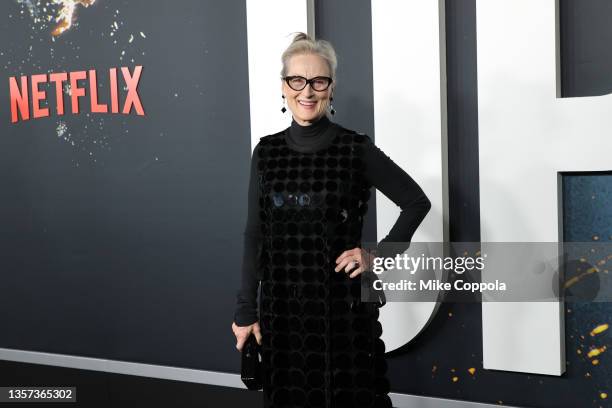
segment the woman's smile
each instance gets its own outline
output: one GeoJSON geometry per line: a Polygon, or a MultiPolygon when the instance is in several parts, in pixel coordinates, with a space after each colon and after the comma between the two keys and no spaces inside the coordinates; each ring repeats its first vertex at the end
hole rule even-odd
{"type": "Polygon", "coordinates": [[[314,109],[317,103],[317,102],[314,101],[298,100],[298,103],[305,109],[311,110],[314,109]]]}

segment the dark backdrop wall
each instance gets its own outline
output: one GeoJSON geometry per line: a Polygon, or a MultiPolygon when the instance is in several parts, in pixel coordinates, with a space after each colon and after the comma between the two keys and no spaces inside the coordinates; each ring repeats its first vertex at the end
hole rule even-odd
{"type": "MultiPolygon", "coordinates": [[[[609,406],[608,400],[601,399],[600,392],[610,393],[612,362],[607,354],[600,359],[596,368],[583,351],[593,347],[612,346],[609,334],[600,339],[588,339],[588,332],[600,322],[610,321],[612,310],[604,304],[580,306],[568,304],[566,310],[566,342],[568,366],[566,374],[560,378],[482,369],[481,307],[478,303],[443,304],[432,323],[416,340],[388,356],[390,378],[393,391],[420,395],[522,406],[545,407],[609,406]],[[468,372],[468,368],[476,368],[474,376],[468,372]]],[[[478,173],[478,119],[476,45],[476,2],[472,0],[446,0],[447,86],[449,197],[450,241],[480,241],[478,173]]],[[[317,3],[317,35],[332,40],[339,54],[339,76],[344,86],[338,87],[338,110],[349,127],[360,128],[373,133],[373,117],[364,112],[372,112],[371,33],[370,1],[337,0],[317,3]]],[[[602,0],[560,0],[562,71],[562,92],[565,97],[607,94],[612,87],[612,53],[607,45],[612,34],[612,29],[608,23],[612,16],[612,5],[602,0]]],[[[612,207],[606,199],[612,186],[612,178],[607,174],[575,174],[564,177],[564,205],[563,224],[565,236],[572,241],[588,241],[595,233],[608,241],[612,234],[612,207]],[[598,201],[592,202],[590,195],[597,191],[598,201]]]]}
{"type": "MultiPolygon", "coordinates": [[[[0,330],[0,346],[232,372],[238,372],[239,364],[229,326],[238,276],[250,152],[245,8],[244,1],[208,1],[156,2],[107,0],[90,9],[78,9],[78,27],[53,42],[13,0],[0,4],[5,16],[0,39],[0,60],[4,74],[0,94],[8,95],[8,76],[53,71],[98,68],[103,90],[107,83],[102,74],[111,66],[143,64],[140,92],[147,116],[67,115],[10,125],[7,106],[2,102],[0,153],[0,265],[3,283],[0,287],[0,321],[12,330],[0,330]]],[[[606,406],[598,391],[610,392],[609,357],[605,352],[598,368],[575,353],[576,340],[595,315],[609,319],[610,309],[576,309],[568,319],[568,372],[561,378],[482,370],[481,310],[478,304],[445,304],[425,332],[405,348],[388,357],[393,392],[536,407],[606,406]],[[467,373],[469,367],[477,368],[474,376],[467,373]]],[[[475,0],[447,1],[446,8],[450,209],[451,241],[479,241],[478,151],[475,0]]],[[[373,135],[370,1],[364,0],[316,1],[316,33],[334,42],[339,55],[339,90],[335,103],[339,123],[373,135]]],[[[609,93],[612,53],[604,39],[612,37],[612,9],[605,0],[561,0],[563,93],[566,97],[609,93]]],[[[583,201],[592,190],[610,194],[609,174],[571,175],[564,180],[564,233],[570,240],[585,240],[584,229],[610,231],[611,206],[583,201]]],[[[366,223],[366,237],[375,234],[373,209],[366,223]]]]}
{"type": "MultiPolygon", "coordinates": [[[[33,22],[26,6],[12,0],[0,2],[2,18],[0,45],[2,72],[0,114],[0,312],[0,347],[12,348],[222,371],[238,371],[238,355],[230,326],[241,257],[250,153],[246,13],[244,0],[153,2],[144,0],[100,1],[88,8],[77,7],[77,25],[53,40],[48,25],[33,22]],[[54,88],[47,88],[51,117],[10,124],[8,77],[41,73],[97,69],[101,102],[108,103],[108,68],[144,66],[138,89],[146,115],[88,114],[88,98],[83,98],[80,115],[55,116],[54,88]]],[[[47,14],[40,8],[33,9],[44,22],[47,14]]],[[[68,91],[64,102],[70,107],[68,91]]]]}

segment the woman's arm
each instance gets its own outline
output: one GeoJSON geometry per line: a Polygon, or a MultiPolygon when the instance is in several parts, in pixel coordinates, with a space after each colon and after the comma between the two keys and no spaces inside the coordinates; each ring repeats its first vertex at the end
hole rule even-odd
{"type": "Polygon", "coordinates": [[[365,136],[366,140],[364,145],[363,159],[366,165],[365,178],[378,190],[400,207],[401,211],[399,216],[387,236],[382,239],[378,244],[380,251],[378,255],[382,257],[385,250],[384,243],[398,243],[394,245],[390,245],[393,255],[408,248],[409,243],[414,233],[432,207],[430,201],[421,188],[411,177],[388,156],[375,145],[369,137],[365,136]],[[401,246],[399,243],[407,243],[401,246]]]}
{"type": "MultiPolygon", "coordinates": [[[[411,177],[376,146],[369,137],[362,135],[365,139],[362,157],[365,164],[365,180],[380,191],[402,209],[400,214],[387,236],[377,243],[377,249],[365,251],[361,248],[354,248],[343,252],[336,260],[335,272],[345,271],[352,279],[370,268],[373,256],[378,257],[393,257],[404,252],[409,246],[414,233],[431,208],[431,203],[421,188],[411,177]],[[359,262],[355,268],[353,262],[359,262]]],[[[384,293],[379,298],[384,305],[384,293]]]]}
{"type": "Polygon", "coordinates": [[[259,143],[255,148],[252,156],[250,170],[250,177],[248,191],[248,209],[246,226],[244,232],[244,247],[241,274],[241,287],[237,292],[236,298],[237,300],[234,316],[234,322],[239,326],[247,326],[258,321],[257,308],[257,294],[259,283],[257,278],[258,256],[258,246],[262,239],[261,224],[259,216],[259,184],[257,167],[258,159],[259,143]]]}

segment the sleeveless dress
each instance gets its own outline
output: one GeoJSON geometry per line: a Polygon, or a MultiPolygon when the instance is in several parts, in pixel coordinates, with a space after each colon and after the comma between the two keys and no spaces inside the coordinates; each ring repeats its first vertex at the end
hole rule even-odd
{"type": "Polygon", "coordinates": [[[382,330],[375,303],[361,303],[361,275],[350,279],[347,273],[334,271],[336,258],[345,250],[360,246],[362,224],[370,193],[362,175],[364,162],[359,157],[365,137],[351,132],[336,136],[328,148],[312,153],[301,153],[289,149],[282,134],[262,138],[259,160],[262,204],[261,219],[265,237],[262,262],[263,272],[260,322],[263,340],[262,354],[264,371],[264,407],[391,407],[384,355],[385,347],[381,339],[382,330]]]}
{"type": "MultiPolygon", "coordinates": [[[[389,171],[400,178],[387,185],[381,181],[381,186],[402,209],[402,215],[387,238],[408,240],[429,209],[429,202],[417,184],[374,145],[368,136],[341,127],[324,119],[317,126],[326,129],[318,147],[301,149],[290,143],[290,129],[261,138],[255,150],[259,229],[256,272],[260,285],[259,319],[262,335],[263,398],[265,408],[298,407],[382,407],[392,407],[388,394],[390,386],[386,376],[385,345],[381,339],[382,327],[378,319],[381,302],[366,302],[361,300],[362,273],[352,279],[345,271],[335,272],[336,259],[343,251],[361,246],[363,218],[367,212],[372,184],[367,171],[389,171]]],[[[244,325],[250,324],[252,320],[239,316],[244,325]]]]}

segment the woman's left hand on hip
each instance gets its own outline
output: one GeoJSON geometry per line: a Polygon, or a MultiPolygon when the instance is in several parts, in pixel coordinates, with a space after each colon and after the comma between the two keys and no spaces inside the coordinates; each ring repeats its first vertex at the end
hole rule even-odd
{"type": "Polygon", "coordinates": [[[355,247],[355,248],[343,251],[336,260],[336,264],[335,271],[338,272],[342,271],[346,273],[350,273],[349,277],[352,278],[357,276],[365,270],[364,268],[367,264],[368,257],[366,251],[359,247],[355,247]]]}

